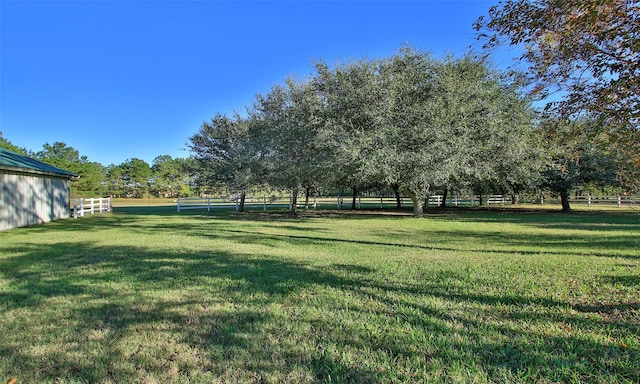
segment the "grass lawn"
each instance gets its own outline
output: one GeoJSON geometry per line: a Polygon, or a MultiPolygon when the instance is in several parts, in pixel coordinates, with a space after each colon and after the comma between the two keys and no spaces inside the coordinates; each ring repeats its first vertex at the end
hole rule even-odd
{"type": "Polygon", "coordinates": [[[430,214],[421,220],[400,214],[332,212],[304,213],[295,219],[282,212],[252,212],[241,214],[223,211],[175,213],[175,207],[122,207],[114,213],[60,221],[0,233],[0,384],[16,376],[18,383],[188,383],[239,382],[272,383],[537,382],[640,383],[640,215],[636,212],[581,212],[567,216],[559,213],[473,210],[430,214]]]}

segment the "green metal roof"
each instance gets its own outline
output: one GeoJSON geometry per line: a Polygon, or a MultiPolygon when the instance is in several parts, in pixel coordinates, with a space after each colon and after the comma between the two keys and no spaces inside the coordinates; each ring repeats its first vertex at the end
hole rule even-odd
{"type": "Polygon", "coordinates": [[[13,152],[3,148],[0,148],[0,170],[3,169],[13,171],[59,176],[72,178],[73,177],[77,177],[78,175],[36,160],[13,152]]]}

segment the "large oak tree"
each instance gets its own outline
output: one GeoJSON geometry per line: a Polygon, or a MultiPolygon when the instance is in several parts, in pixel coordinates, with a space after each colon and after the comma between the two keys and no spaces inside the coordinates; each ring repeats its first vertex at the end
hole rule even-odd
{"type": "Polygon", "coordinates": [[[227,187],[229,191],[239,195],[239,210],[243,212],[246,194],[247,190],[256,182],[252,171],[254,152],[249,135],[249,127],[248,120],[236,114],[232,117],[220,114],[216,114],[210,121],[203,123],[199,131],[190,137],[188,146],[193,153],[199,178],[199,183],[214,187],[227,187]]]}
{"type": "Polygon", "coordinates": [[[451,57],[435,61],[428,54],[405,49],[383,63],[381,73],[385,80],[387,102],[380,128],[375,133],[377,142],[382,144],[372,158],[378,163],[389,182],[397,182],[413,201],[414,215],[422,215],[423,206],[428,196],[438,190],[470,188],[479,181],[494,182],[525,182],[519,179],[532,173],[524,170],[535,167],[535,153],[533,117],[529,100],[518,92],[518,88],[499,72],[493,70],[482,60],[469,56],[457,59],[451,57]]]}
{"type": "Polygon", "coordinates": [[[384,181],[378,162],[372,160],[372,156],[383,143],[376,140],[375,132],[380,129],[380,122],[383,117],[387,100],[380,72],[380,61],[360,59],[331,66],[324,62],[316,63],[315,69],[317,73],[312,80],[315,87],[322,96],[325,103],[325,121],[323,138],[330,147],[330,152],[333,157],[328,181],[333,189],[352,188],[352,209],[355,209],[357,196],[361,190],[378,185],[384,181]]]}
{"type": "Polygon", "coordinates": [[[250,112],[250,129],[257,156],[262,165],[261,171],[264,175],[264,180],[272,187],[291,191],[291,214],[296,214],[298,194],[303,190],[307,199],[304,206],[308,206],[308,198],[311,190],[325,183],[330,174],[332,165],[329,145],[323,135],[326,122],[325,116],[326,110],[321,96],[310,81],[300,81],[294,78],[288,78],[283,85],[276,85],[265,95],[258,95],[250,112]]]}

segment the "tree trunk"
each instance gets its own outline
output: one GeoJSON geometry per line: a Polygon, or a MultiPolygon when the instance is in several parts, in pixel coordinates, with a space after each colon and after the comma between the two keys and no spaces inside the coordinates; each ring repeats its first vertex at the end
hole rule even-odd
{"type": "Polygon", "coordinates": [[[246,193],[244,192],[243,191],[240,195],[240,199],[238,207],[238,212],[244,212],[244,209],[246,197],[246,193]]]}
{"type": "Polygon", "coordinates": [[[403,187],[403,192],[412,200],[414,217],[423,217],[424,213],[423,208],[423,202],[421,196],[418,196],[406,187],[403,187]]]}
{"type": "Polygon", "coordinates": [[[566,189],[564,189],[560,191],[561,200],[562,208],[562,212],[570,212],[571,210],[569,200],[569,191],[566,189]]]}
{"type": "Polygon", "coordinates": [[[446,201],[448,193],[448,188],[445,188],[444,191],[442,198],[441,205],[440,203],[440,208],[446,208],[446,201]]]}
{"type": "Polygon", "coordinates": [[[401,197],[399,191],[399,185],[397,184],[392,184],[392,186],[395,196],[397,209],[401,209],[402,207],[402,202],[401,197]]]}
{"type": "Polygon", "coordinates": [[[297,188],[293,188],[292,191],[292,193],[290,201],[291,201],[290,214],[294,216],[297,215],[297,204],[298,190],[297,188]]]}
{"type": "Polygon", "coordinates": [[[354,210],[356,209],[357,193],[357,189],[354,185],[354,187],[352,187],[352,205],[351,209],[354,210]]]}
{"type": "Polygon", "coordinates": [[[308,210],[309,208],[309,203],[310,187],[307,187],[305,190],[305,210],[308,210]]]}

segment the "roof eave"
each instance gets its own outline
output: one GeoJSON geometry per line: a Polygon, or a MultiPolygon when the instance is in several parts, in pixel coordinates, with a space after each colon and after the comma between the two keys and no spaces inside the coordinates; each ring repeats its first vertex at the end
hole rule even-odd
{"type": "Polygon", "coordinates": [[[32,169],[28,168],[16,167],[1,165],[0,170],[5,170],[13,172],[17,172],[21,173],[42,175],[59,177],[63,178],[67,178],[74,181],[79,179],[81,177],[75,174],[69,173],[64,173],[50,172],[39,170],[32,169]]]}

